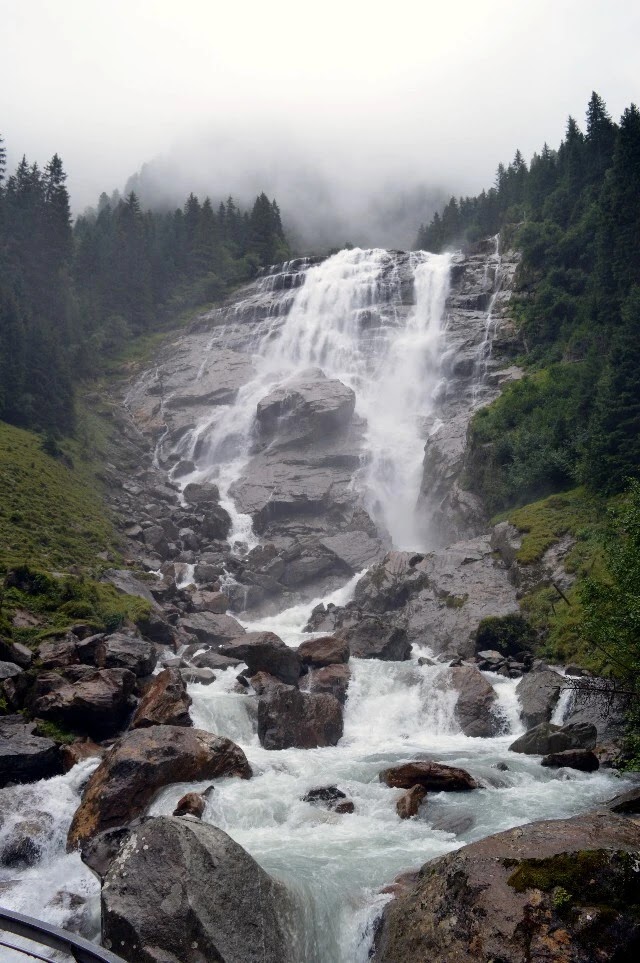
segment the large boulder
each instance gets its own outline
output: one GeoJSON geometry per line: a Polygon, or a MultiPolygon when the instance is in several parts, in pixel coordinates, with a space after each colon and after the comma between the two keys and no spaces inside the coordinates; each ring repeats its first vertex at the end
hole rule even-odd
{"type": "Polygon", "coordinates": [[[379,775],[380,781],[393,788],[410,789],[415,786],[421,786],[428,792],[455,791],[468,791],[478,788],[478,784],[466,770],[430,761],[412,761],[381,771],[379,775]]]}
{"type": "Polygon", "coordinates": [[[451,686],[459,693],[455,708],[455,716],[464,734],[473,737],[492,737],[499,733],[501,726],[499,719],[495,714],[496,692],[478,669],[472,666],[463,665],[450,669],[451,686]]]}
{"type": "Polygon", "coordinates": [[[595,748],[597,736],[597,730],[594,725],[587,723],[571,723],[562,727],[547,723],[542,723],[529,730],[513,742],[508,748],[512,751],[527,754],[534,754],[545,755],[575,749],[591,750],[595,748]]]}
{"type": "Polygon", "coordinates": [[[327,435],[348,425],[355,411],[355,395],[352,389],[337,380],[328,380],[320,369],[313,369],[274,389],[258,403],[256,414],[258,431],[261,436],[280,447],[310,443],[319,440],[324,441],[327,435]]]}
{"type": "Polygon", "coordinates": [[[191,726],[192,722],[189,715],[189,709],[192,701],[187,692],[185,683],[178,668],[167,668],[155,676],[140,702],[134,714],[131,724],[131,728],[143,728],[158,725],[191,726]]]}
{"type": "Polygon", "coordinates": [[[145,812],[158,790],[172,783],[207,779],[224,776],[251,777],[251,770],[243,751],[231,741],[198,729],[164,725],[130,731],[120,740],[102,761],[91,777],[85,789],[81,803],[74,816],[68,835],[68,848],[74,848],[80,843],[109,828],[125,825],[145,812]]]}
{"type": "Polygon", "coordinates": [[[336,664],[347,663],[350,655],[349,647],[345,640],[334,636],[323,636],[318,638],[307,640],[298,646],[298,655],[303,665],[315,668],[319,668],[336,664]]]}
{"type": "Polygon", "coordinates": [[[592,813],[571,819],[533,823],[490,836],[424,865],[410,888],[386,905],[375,941],[374,963],[414,963],[428,959],[446,963],[547,963],[589,963],[631,959],[637,951],[640,892],[636,862],[640,839],[640,828],[634,821],[610,814],[592,813]]]}
{"type": "Polygon", "coordinates": [[[53,672],[41,673],[36,680],[31,705],[31,712],[35,716],[58,723],[67,728],[85,733],[94,738],[103,738],[114,734],[124,727],[134,706],[133,691],[135,684],[135,675],[128,669],[118,668],[93,670],[88,667],[79,667],[85,671],[76,681],[53,672]]]}
{"type": "Polygon", "coordinates": [[[593,751],[582,749],[570,749],[559,752],[551,753],[543,758],[541,762],[541,766],[553,768],[565,767],[587,772],[593,772],[598,770],[600,765],[599,759],[593,751]]]}
{"type": "Polygon", "coordinates": [[[172,817],[161,817],[144,821],[125,841],[107,873],[102,892],[102,943],[132,963],[293,963],[300,958],[292,942],[291,908],[285,888],[274,880],[235,842],[219,828],[196,821],[172,817]]]}
{"type": "Polygon", "coordinates": [[[408,640],[406,629],[385,619],[374,616],[360,618],[356,623],[340,629],[338,634],[347,641],[352,656],[357,658],[370,659],[374,658],[389,661],[404,661],[410,658],[411,650],[411,644],[408,640]]]}
{"type": "Polygon", "coordinates": [[[554,709],[558,701],[563,685],[563,679],[561,675],[544,665],[534,664],[533,669],[521,679],[516,688],[516,693],[519,700],[522,722],[528,730],[542,723],[550,722],[554,709]]]}
{"type": "Polygon", "coordinates": [[[280,684],[269,687],[258,703],[258,733],[261,743],[266,749],[313,748],[336,745],[343,734],[342,706],[333,695],[304,693],[294,687],[280,684]]]}
{"type": "Polygon", "coordinates": [[[267,672],[288,685],[295,685],[300,675],[301,665],[299,657],[296,651],[285,644],[278,636],[271,632],[250,632],[221,646],[219,651],[225,656],[237,659],[247,664],[250,676],[261,671],[267,672]]]}
{"type": "Polygon", "coordinates": [[[50,777],[63,771],[62,762],[57,745],[54,740],[36,735],[36,722],[26,722],[22,715],[10,715],[0,718],[0,788],[10,783],[27,783],[50,777]]]}
{"type": "Polygon", "coordinates": [[[207,612],[197,612],[180,619],[180,626],[188,635],[192,635],[202,644],[217,648],[223,644],[244,635],[245,631],[238,621],[229,615],[224,615],[207,612]]]}
{"type": "Polygon", "coordinates": [[[157,653],[153,643],[138,636],[133,636],[122,633],[116,633],[102,637],[96,644],[94,658],[94,664],[101,668],[124,668],[129,670],[137,676],[146,676],[152,673],[157,663],[157,653]]]}
{"type": "Polygon", "coordinates": [[[328,693],[334,696],[343,706],[346,701],[351,674],[349,666],[345,664],[334,664],[310,670],[305,681],[304,688],[311,693],[328,693]]]}

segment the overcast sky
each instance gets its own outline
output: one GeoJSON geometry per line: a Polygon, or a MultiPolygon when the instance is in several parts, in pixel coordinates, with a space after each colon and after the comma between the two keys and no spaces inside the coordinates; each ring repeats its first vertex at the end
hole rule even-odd
{"type": "Polygon", "coordinates": [[[0,0],[0,62],[2,66],[0,125],[13,163],[22,153],[43,163],[56,150],[63,157],[76,210],[95,200],[98,192],[119,187],[144,162],[164,154],[189,183],[190,174],[220,165],[229,180],[234,172],[278,167],[284,152],[292,163],[315,169],[360,193],[387,180],[443,186],[459,194],[491,185],[498,161],[510,159],[518,146],[527,156],[545,140],[556,146],[570,112],[581,121],[592,88],[604,97],[615,119],[629,102],[640,100],[640,5],[634,0],[450,0],[446,3],[429,0],[75,0],[0,0]]]}

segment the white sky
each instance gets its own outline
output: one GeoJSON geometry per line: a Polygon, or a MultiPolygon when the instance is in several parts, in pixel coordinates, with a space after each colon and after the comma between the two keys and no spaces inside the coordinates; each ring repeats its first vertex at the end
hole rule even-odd
{"type": "MultiPolygon", "coordinates": [[[[528,156],[546,140],[556,146],[570,112],[581,121],[592,88],[602,94],[615,120],[628,103],[640,99],[640,4],[633,0],[475,0],[383,0],[88,0],[0,0],[0,125],[13,163],[23,152],[42,163],[56,151],[63,157],[76,209],[95,200],[100,190],[123,186],[127,176],[158,154],[168,154],[186,177],[204,161],[198,144],[225,138],[224,165],[246,169],[280,164],[279,153],[289,153],[359,191],[387,177],[443,185],[458,193],[490,186],[498,161],[511,159],[517,146],[528,156]]],[[[207,168],[216,167],[216,150],[210,147],[206,156],[207,168]]]]}

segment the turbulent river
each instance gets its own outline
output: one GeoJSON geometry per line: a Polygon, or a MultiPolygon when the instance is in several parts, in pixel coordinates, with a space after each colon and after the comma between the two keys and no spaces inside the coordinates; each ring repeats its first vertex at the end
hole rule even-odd
{"type": "MultiPolygon", "coordinates": [[[[382,891],[395,876],[474,839],[536,819],[565,817],[582,811],[622,790],[624,782],[606,770],[593,774],[541,768],[538,758],[508,752],[508,746],[522,730],[514,680],[485,672],[496,691],[503,732],[496,738],[469,738],[462,734],[454,716],[456,693],[441,683],[445,663],[430,665],[418,659],[432,655],[427,646],[414,646],[411,660],[404,662],[352,659],[343,737],[335,748],[268,751],[260,747],[257,734],[257,697],[237,692],[234,669],[219,671],[213,685],[191,684],[193,724],[232,739],[244,749],[255,775],[251,780],[219,780],[209,800],[203,819],[227,831],[273,876],[284,881],[297,898],[302,945],[300,963],[357,963],[368,959],[375,918],[390,895],[382,891]],[[418,817],[401,821],[394,806],[401,793],[378,782],[380,770],[410,759],[432,759],[465,768],[483,784],[474,794],[431,793],[418,817]],[[356,804],[354,813],[340,815],[301,801],[308,789],[337,785],[356,804]]],[[[358,413],[366,420],[365,455],[353,481],[376,523],[403,549],[429,549],[429,535],[416,514],[426,432],[446,385],[444,361],[448,353],[446,304],[450,275],[450,257],[417,253],[412,260],[415,306],[402,316],[395,311],[393,257],[386,251],[345,251],[308,270],[286,317],[264,322],[255,345],[254,374],[232,405],[217,408],[181,441],[183,456],[201,451],[196,469],[184,482],[215,477],[235,523],[234,537],[256,544],[249,518],[236,511],[230,490],[247,463],[256,404],[270,388],[311,365],[355,390],[358,413]],[[384,296],[385,320],[371,331],[365,322],[384,296]]],[[[42,862],[22,872],[0,869],[0,900],[7,906],[63,924],[74,914],[77,895],[85,898],[83,930],[95,933],[99,925],[99,885],[77,854],[65,854],[65,835],[84,781],[97,762],[88,761],[61,777],[0,791],[3,816],[0,841],[9,837],[15,821],[50,814],[50,833],[42,862]]],[[[317,599],[256,622],[237,614],[248,630],[269,629],[293,647],[308,636],[302,632],[317,599]]],[[[154,801],[151,814],[169,814],[186,790],[207,788],[206,783],[171,786],[154,801]]],[[[475,377],[483,377],[491,317],[481,320],[486,329],[475,377]]],[[[344,605],[352,595],[357,576],[327,600],[344,605]]],[[[563,700],[554,721],[560,721],[567,702],[563,700]]]]}

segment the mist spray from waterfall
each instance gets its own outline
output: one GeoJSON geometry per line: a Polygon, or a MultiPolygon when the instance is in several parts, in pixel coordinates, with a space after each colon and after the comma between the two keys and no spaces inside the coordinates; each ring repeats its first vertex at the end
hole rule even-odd
{"type": "Polygon", "coordinates": [[[307,270],[302,286],[295,292],[286,318],[275,326],[271,318],[257,326],[254,347],[254,376],[240,391],[234,405],[213,411],[190,435],[188,458],[200,450],[198,471],[185,482],[210,477],[220,484],[223,505],[231,514],[234,525],[232,537],[254,544],[249,516],[238,514],[232,500],[232,487],[248,465],[257,403],[268,393],[311,367],[321,369],[328,378],[340,380],[356,392],[356,412],[366,420],[361,469],[353,480],[378,528],[388,531],[396,548],[423,549],[428,534],[419,530],[416,514],[425,439],[424,421],[432,414],[442,385],[441,363],[446,301],[449,288],[450,256],[416,252],[410,256],[403,276],[398,253],[381,250],[344,250],[307,270]],[[414,304],[405,309],[407,280],[412,283],[414,304]]]}

